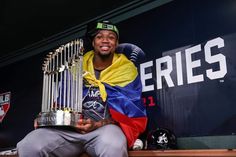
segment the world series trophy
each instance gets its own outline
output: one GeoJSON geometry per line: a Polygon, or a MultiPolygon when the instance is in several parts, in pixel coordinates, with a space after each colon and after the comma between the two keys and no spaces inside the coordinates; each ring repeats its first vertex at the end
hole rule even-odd
{"type": "Polygon", "coordinates": [[[36,128],[40,127],[53,126],[65,126],[76,127],[78,120],[82,118],[82,113],[83,77],[83,70],[82,66],[83,56],[83,39],[76,39],[66,44],[61,46],[48,54],[42,66],[43,74],[42,106],[41,111],[37,116],[35,123],[36,128]]]}

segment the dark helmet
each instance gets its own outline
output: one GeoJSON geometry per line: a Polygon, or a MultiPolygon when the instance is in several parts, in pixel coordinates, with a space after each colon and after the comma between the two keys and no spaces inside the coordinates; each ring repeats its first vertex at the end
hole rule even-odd
{"type": "Polygon", "coordinates": [[[117,28],[114,24],[109,21],[103,21],[99,22],[93,22],[89,23],[87,27],[86,36],[92,41],[93,39],[99,31],[100,30],[109,30],[115,32],[117,36],[118,39],[119,37],[119,32],[117,28]]]}
{"type": "Polygon", "coordinates": [[[158,128],[154,130],[152,130],[150,131],[147,136],[147,149],[152,149],[150,150],[159,149],[175,149],[177,147],[176,136],[168,129],[162,128],[158,128]]]}

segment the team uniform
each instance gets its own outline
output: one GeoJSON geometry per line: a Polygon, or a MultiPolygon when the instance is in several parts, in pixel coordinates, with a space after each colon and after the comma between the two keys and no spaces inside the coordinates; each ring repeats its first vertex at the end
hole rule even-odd
{"type": "MultiPolygon", "coordinates": [[[[91,85],[98,87],[100,91],[101,99],[107,103],[111,116],[111,118],[115,120],[119,125],[122,129],[127,139],[129,149],[138,137],[145,129],[147,121],[146,112],[141,99],[142,85],[138,74],[137,69],[133,63],[124,56],[126,55],[115,53],[113,59],[112,65],[107,68],[100,73],[99,79],[96,79],[96,76],[92,62],[94,53],[95,52],[91,51],[86,53],[84,57],[84,61],[83,68],[87,73],[84,77],[87,82],[91,85]]],[[[86,90],[83,91],[86,92],[86,90]]]]}

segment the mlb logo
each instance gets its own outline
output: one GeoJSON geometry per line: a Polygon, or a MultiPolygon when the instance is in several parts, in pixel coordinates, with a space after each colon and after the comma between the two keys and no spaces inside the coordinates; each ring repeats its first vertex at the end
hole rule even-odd
{"type": "Polygon", "coordinates": [[[4,93],[0,94],[0,123],[2,122],[10,107],[10,97],[11,93],[9,92],[4,93]]]}

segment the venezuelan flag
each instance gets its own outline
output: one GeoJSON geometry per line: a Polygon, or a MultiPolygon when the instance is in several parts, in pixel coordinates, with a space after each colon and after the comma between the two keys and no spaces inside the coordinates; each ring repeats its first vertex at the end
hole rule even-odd
{"type": "Polygon", "coordinates": [[[94,52],[90,51],[84,55],[83,64],[83,69],[86,73],[84,77],[89,83],[99,87],[100,93],[102,98],[104,102],[106,101],[109,107],[110,112],[113,119],[118,122],[123,131],[126,136],[129,148],[133,146],[133,144],[140,134],[145,131],[147,120],[146,111],[141,99],[142,87],[140,79],[135,65],[122,54],[114,54],[112,65],[107,68],[101,72],[99,80],[98,81],[95,77],[93,65],[92,59],[93,61],[94,52]]]}

